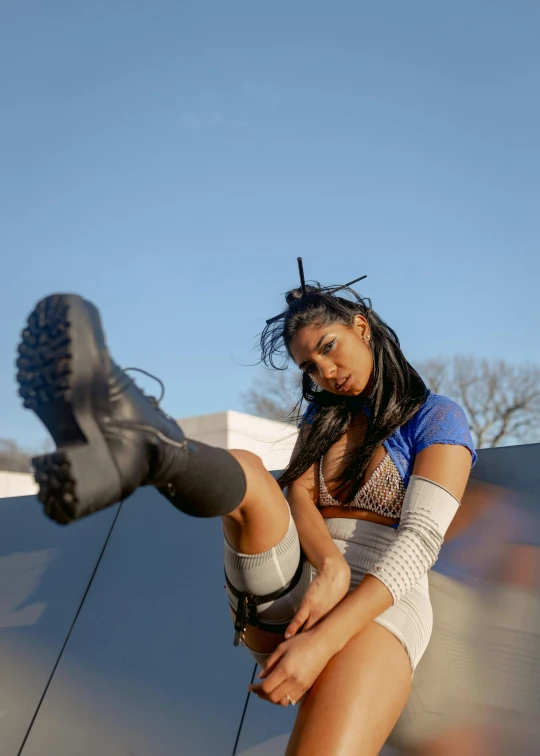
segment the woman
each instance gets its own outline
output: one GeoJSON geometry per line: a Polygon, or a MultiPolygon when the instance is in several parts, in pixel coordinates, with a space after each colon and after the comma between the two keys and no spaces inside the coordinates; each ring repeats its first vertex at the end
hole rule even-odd
{"type": "Polygon", "coordinates": [[[68,523],[128,496],[140,485],[154,485],[180,510],[199,517],[222,516],[227,583],[238,643],[243,641],[263,668],[252,692],[283,707],[302,700],[287,755],[378,754],[407,700],[413,670],[429,642],[432,619],[426,578],[464,491],[475,454],[463,411],[450,400],[430,394],[404,357],[395,334],[360,296],[352,300],[317,286],[306,287],[302,279],[302,288],[288,293],[286,312],[270,321],[261,338],[263,361],[274,365],[278,355],[291,357],[302,372],[303,397],[311,402],[302,420],[293,459],[278,484],[255,455],[243,450],[224,451],[185,439],[177,424],[148,399],[109,357],[96,308],[76,295],[55,295],[42,300],[30,316],[18,353],[20,393],[49,429],[59,449],[33,461],[46,514],[59,523],[68,523]]]}

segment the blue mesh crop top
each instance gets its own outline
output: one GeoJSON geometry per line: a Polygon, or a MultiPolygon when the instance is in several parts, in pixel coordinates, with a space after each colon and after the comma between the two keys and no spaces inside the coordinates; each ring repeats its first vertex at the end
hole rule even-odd
{"type": "MultiPolygon", "coordinates": [[[[448,444],[465,446],[472,454],[472,467],[476,462],[477,457],[466,416],[462,408],[453,401],[445,396],[429,393],[427,400],[411,419],[395,431],[384,443],[384,447],[394,463],[404,483],[407,488],[413,468],[416,454],[433,444],[448,444]]],[[[304,414],[299,425],[312,423],[317,409],[317,404],[312,401],[304,414]]]]}

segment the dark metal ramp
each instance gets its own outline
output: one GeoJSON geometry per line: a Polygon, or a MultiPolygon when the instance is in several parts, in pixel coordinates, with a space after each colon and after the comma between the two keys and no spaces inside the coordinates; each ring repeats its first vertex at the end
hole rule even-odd
{"type": "MultiPolygon", "coordinates": [[[[282,756],[296,711],[270,706],[251,695],[246,709],[246,689],[255,667],[247,651],[232,647],[232,630],[223,583],[221,526],[218,521],[198,520],[182,515],[152,489],[141,489],[122,505],[63,529],[46,519],[34,497],[0,500],[0,756],[9,756],[222,756],[282,756]]],[[[474,478],[507,489],[493,507],[494,518],[479,519],[479,529],[472,525],[444,550],[431,581],[436,623],[433,641],[416,673],[410,701],[394,733],[393,746],[406,749],[439,731],[449,707],[458,715],[457,698],[469,708],[476,706],[475,665],[469,657],[478,648],[465,629],[475,622],[489,631],[490,606],[479,604],[478,582],[487,580],[484,567],[495,552],[503,554],[500,533],[488,523],[502,521],[507,545],[519,547],[525,529],[532,547],[539,534],[540,445],[483,451],[474,478]],[[465,568],[458,549],[477,554],[482,535],[488,538],[478,564],[465,568]],[[442,679],[444,695],[437,694],[442,679]]],[[[532,616],[527,638],[536,641],[540,626],[532,616]]]]}

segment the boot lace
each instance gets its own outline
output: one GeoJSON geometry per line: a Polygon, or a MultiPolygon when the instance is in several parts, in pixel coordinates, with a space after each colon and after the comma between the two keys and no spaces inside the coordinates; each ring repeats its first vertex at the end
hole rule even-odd
{"type": "Polygon", "coordinates": [[[160,384],[161,392],[160,396],[157,400],[154,396],[149,396],[144,392],[143,392],[147,399],[158,409],[160,409],[160,405],[165,395],[165,386],[162,380],[158,377],[154,375],[143,369],[136,367],[128,367],[123,369],[122,373],[123,372],[127,374],[129,371],[133,371],[138,372],[144,374],[149,377],[156,381],[160,384]]]}
{"type": "MultiPolygon", "coordinates": [[[[167,421],[177,425],[176,420],[164,412],[160,405],[165,393],[165,385],[161,379],[145,370],[135,367],[121,368],[121,372],[127,375],[128,371],[132,371],[139,372],[155,380],[160,384],[161,392],[159,399],[148,395],[138,387],[138,389],[160,414],[167,421]]],[[[128,423],[130,428],[148,432],[154,435],[167,444],[174,446],[183,450],[187,449],[187,441],[185,440],[179,442],[166,436],[158,429],[148,425],[128,423]]]]}

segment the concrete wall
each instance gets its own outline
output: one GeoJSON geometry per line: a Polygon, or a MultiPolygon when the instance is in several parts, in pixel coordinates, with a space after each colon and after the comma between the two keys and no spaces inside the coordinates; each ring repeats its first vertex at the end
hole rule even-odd
{"type": "Polygon", "coordinates": [[[249,450],[261,457],[268,470],[284,469],[287,465],[297,438],[297,430],[295,426],[233,411],[225,411],[219,413],[180,419],[178,421],[186,435],[191,438],[208,444],[228,449],[237,448],[249,450]]]}
{"type": "MultiPolygon", "coordinates": [[[[249,450],[261,457],[267,469],[273,470],[286,468],[296,440],[297,430],[295,426],[233,411],[225,411],[219,413],[183,418],[178,421],[185,433],[189,438],[222,448],[229,449],[237,448],[249,450]]],[[[38,489],[32,474],[0,471],[0,498],[10,498],[37,494],[38,489]]]]}
{"type": "Polygon", "coordinates": [[[3,471],[0,471],[0,498],[16,497],[36,494],[38,489],[32,474],[3,471]]]}

